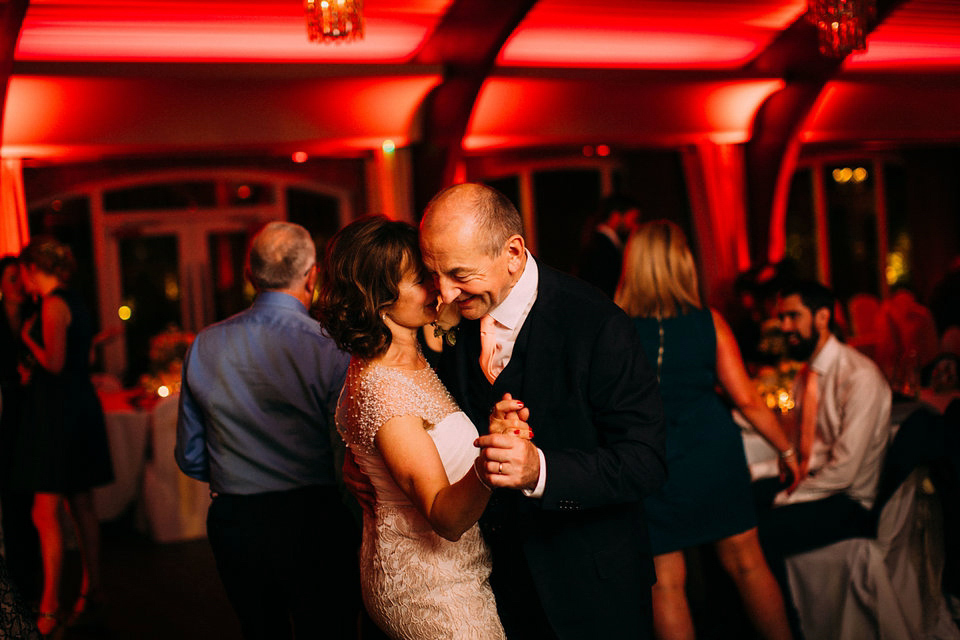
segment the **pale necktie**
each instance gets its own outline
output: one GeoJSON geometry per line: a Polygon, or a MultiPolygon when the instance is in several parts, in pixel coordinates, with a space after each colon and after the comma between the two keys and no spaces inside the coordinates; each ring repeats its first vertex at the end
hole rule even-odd
{"type": "Polygon", "coordinates": [[[802,391],[800,431],[798,441],[800,460],[806,460],[811,454],[816,431],[819,400],[819,374],[808,366],[805,371],[805,379],[802,391]]]}
{"type": "Polygon", "coordinates": [[[496,322],[494,318],[488,314],[482,317],[480,321],[481,355],[480,353],[479,363],[484,374],[488,381],[493,384],[499,372],[493,372],[493,364],[494,358],[499,350],[496,338],[495,326],[496,322]]]}

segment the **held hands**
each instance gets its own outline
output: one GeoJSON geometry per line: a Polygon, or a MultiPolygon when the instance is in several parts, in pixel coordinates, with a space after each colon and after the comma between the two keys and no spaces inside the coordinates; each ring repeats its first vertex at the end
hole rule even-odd
{"type": "Polygon", "coordinates": [[[790,486],[785,489],[786,495],[791,495],[797,488],[800,483],[807,477],[811,460],[813,437],[813,433],[801,433],[800,442],[797,452],[793,455],[786,458],[781,457],[780,462],[781,476],[781,480],[785,479],[784,465],[787,465],[792,474],[792,480],[790,486]]]}
{"type": "Polygon", "coordinates": [[[791,452],[788,451],[789,455],[781,454],[779,460],[780,479],[781,483],[787,480],[788,474],[791,479],[791,484],[786,489],[787,496],[793,493],[805,475],[806,465],[803,466],[803,473],[801,473],[801,467],[798,461],[798,457],[795,451],[791,452]]]}
{"type": "Polygon", "coordinates": [[[23,320],[21,327],[21,337],[26,338],[30,337],[31,330],[37,319],[38,314],[34,314],[23,320]]]}
{"type": "Polygon", "coordinates": [[[30,353],[32,351],[31,345],[36,344],[31,334],[31,332],[39,314],[35,314],[23,320],[21,327],[21,340],[27,348],[30,353]]]}
{"type": "Polygon", "coordinates": [[[490,433],[477,439],[474,444],[482,449],[475,463],[475,468],[479,477],[487,486],[520,489],[534,489],[539,478],[540,468],[539,453],[531,441],[533,434],[526,421],[529,419],[529,411],[520,401],[514,400],[510,394],[505,394],[502,400],[495,405],[490,418],[490,433]]]}
{"type": "Polygon", "coordinates": [[[489,422],[489,433],[503,433],[527,439],[532,439],[533,433],[526,422],[529,418],[529,411],[521,401],[513,399],[510,393],[506,393],[501,400],[494,407],[491,412],[489,422]]]}
{"type": "Polygon", "coordinates": [[[785,490],[788,495],[792,494],[797,488],[801,481],[807,477],[809,470],[810,461],[811,461],[809,456],[804,457],[800,454],[800,458],[797,464],[798,468],[794,475],[790,486],[785,490]]]}

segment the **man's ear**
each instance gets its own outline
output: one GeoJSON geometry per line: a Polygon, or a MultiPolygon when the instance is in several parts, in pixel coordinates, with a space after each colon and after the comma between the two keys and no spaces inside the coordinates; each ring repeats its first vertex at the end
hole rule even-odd
{"type": "Polygon", "coordinates": [[[511,274],[519,272],[522,267],[526,252],[525,243],[523,238],[520,234],[515,234],[508,239],[506,249],[508,256],[508,269],[511,274]]]}
{"type": "Polygon", "coordinates": [[[311,299],[313,298],[319,277],[320,272],[318,267],[314,266],[308,274],[305,283],[305,289],[309,294],[311,299]]]}
{"type": "Polygon", "coordinates": [[[829,330],[830,321],[832,313],[828,308],[822,306],[814,315],[813,320],[815,328],[822,334],[829,330]]]}

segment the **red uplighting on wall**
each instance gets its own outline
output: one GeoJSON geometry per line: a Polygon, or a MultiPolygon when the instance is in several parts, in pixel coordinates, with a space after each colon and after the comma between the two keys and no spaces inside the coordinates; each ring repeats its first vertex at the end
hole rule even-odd
{"type": "MultiPolygon", "coordinates": [[[[649,100],[645,85],[619,86],[614,78],[607,80],[597,77],[593,91],[584,92],[580,84],[560,79],[499,77],[488,80],[481,91],[464,142],[464,149],[475,150],[529,144],[562,144],[591,145],[598,139],[614,139],[625,146],[641,140],[656,140],[665,144],[685,144],[707,139],[717,143],[738,143],[748,140],[756,109],[770,94],[783,86],[780,80],[755,80],[732,83],[722,81],[661,83],[657,85],[657,100],[649,100]],[[551,118],[540,117],[544,113],[551,113],[551,118]]],[[[600,146],[593,146],[592,152],[600,154],[600,146]]]]}
{"type": "Polygon", "coordinates": [[[366,15],[367,38],[344,45],[324,45],[309,42],[301,2],[218,2],[211,0],[172,2],[75,2],[52,2],[41,0],[30,3],[15,56],[21,60],[124,61],[251,61],[402,62],[412,57],[434,26],[446,3],[430,0],[397,9],[378,10],[375,2],[366,15]]]}
{"type": "Polygon", "coordinates": [[[954,42],[929,43],[920,41],[907,43],[900,41],[885,41],[881,39],[869,39],[867,51],[851,55],[845,64],[848,69],[862,70],[921,67],[954,67],[960,63],[960,33],[954,42]]]}
{"type": "Polygon", "coordinates": [[[561,29],[528,29],[510,40],[500,56],[499,63],[505,66],[542,66],[627,68],[658,67],[724,68],[742,65],[755,55],[766,41],[708,34],[640,32],[625,28],[610,28],[578,31],[576,39],[571,40],[569,33],[561,29]]]}
{"type": "Polygon", "coordinates": [[[506,66],[547,66],[617,68],[734,68],[746,63],[782,30],[806,10],[806,0],[756,0],[737,4],[696,2],[688,0],[639,3],[634,0],[610,0],[573,11],[565,0],[539,0],[503,49],[498,62],[506,66]]]}
{"type": "Polygon", "coordinates": [[[311,78],[277,79],[185,77],[146,78],[45,76],[14,76],[9,84],[3,128],[3,153],[36,157],[60,157],[68,147],[78,154],[93,154],[105,147],[124,153],[173,149],[190,149],[210,144],[240,148],[267,144],[285,154],[303,150],[315,156],[321,152],[353,152],[380,147],[385,139],[391,139],[398,147],[410,144],[415,113],[427,93],[441,81],[438,75],[325,78],[321,83],[311,78]]]}

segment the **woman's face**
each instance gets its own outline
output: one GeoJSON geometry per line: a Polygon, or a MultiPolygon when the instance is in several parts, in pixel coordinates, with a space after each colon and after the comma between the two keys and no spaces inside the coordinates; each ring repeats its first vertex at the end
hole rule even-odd
{"type": "Polygon", "coordinates": [[[0,293],[3,299],[18,302],[22,302],[25,297],[24,287],[21,278],[21,270],[17,264],[9,264],[0,275],[0,293]]]}
{"type": "Polygon", "coordinates": [[[37,265],[20,264],[20,279],[26,292],[30,294],[39,294],[38,285],[37,285],[35,276],[38,270],[37,265]]]}
{"type": "Polygon", "coordinates": [[[398,299],[384,311],[395,324],[408,328],[419,328],[436,320],[438,295],[432,280],[425,271],[417,266],[410,266],[406,271],[399,284],[398,299]]]}

